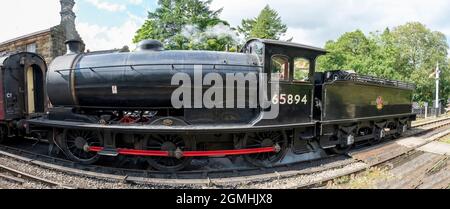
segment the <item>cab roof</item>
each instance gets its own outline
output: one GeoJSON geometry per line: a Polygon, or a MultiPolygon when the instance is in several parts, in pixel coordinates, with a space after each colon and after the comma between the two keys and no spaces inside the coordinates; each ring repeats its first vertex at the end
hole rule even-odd
{"type": "Polygon", "coordinates": [[[327,52],[325,49],[311,46],[301,44],[292,42],[283,41],[267,39],[251,39],[247,42],[246,46],[247,45],[252,42],[257,41],[258,41],[267,45],[273,45],[289,47],[303,49],[310,50],[316,52],[320,54],[326,54],[327,52]]]}

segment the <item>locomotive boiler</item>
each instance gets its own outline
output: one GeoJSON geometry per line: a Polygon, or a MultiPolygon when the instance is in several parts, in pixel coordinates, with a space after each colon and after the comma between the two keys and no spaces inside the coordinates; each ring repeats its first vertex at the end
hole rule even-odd
{"type": "MultiPolygon", "coordinates": [[[[134,53],[88,54],[81,56],[75,52],[55,59],[51,66],[47,81],[49,89],[49,98],[54,106],[77,107],[92,109],[135,109],[172,108],[171,98],[173,91],[180,86],[171,85],[172,77],[177,73],[187,73],[193,77],[194,66],[202,66],[203,75],[212,72],[222,73],[231,72],[252,72],[259,73],[259,64],[256,57],[246,54],[191,51],[164,51],[162,45],[156,41],[145,41],[138,47],[138,51],[134,53]]],[[[75,42],[70,44],[79,44],[75,42]]]]}

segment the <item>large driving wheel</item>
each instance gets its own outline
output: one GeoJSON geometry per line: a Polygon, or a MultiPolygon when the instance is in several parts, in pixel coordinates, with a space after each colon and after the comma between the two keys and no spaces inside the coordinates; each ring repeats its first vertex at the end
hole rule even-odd
{"type": "Polygon", "coordinates": [[[188,158],[176,155],[184,151],[192,151],[194,147],[192,140],[182,136],[176,135],[149,135],[144,139],[143,144],[143,150],[164,151],[168,151],[175,156],[165,157],[148,157],[147,162],[154,168],[160,171],[173,172],[182,170],[191,164],[192,158],[188,158]]]}
{"type": "Polygon", "coordinates": [[[275,147],[277,148],[276,152],[244,155],[245,160],[253,165],[260,167],[270,167],[279,162],[280,162],[285,155],[287,151],[288,145],[288,140],[286,135],[284,131],[275,131],[271,132],[267,132],[255,133],[249,134],[242,139],[242,145],[244,149],[258,148],[275,147]]]}
{"type": "Polygon", "coordinates": [[[102,146],[102,142],[100,133],[96,131],[78,130],[66,129],[63,134],[61,142],[61,147],[66,155],[72,160],[79,163],[84,164],[93,164],[99,160],[99,155],[95,152],[89,152],[88,148],[91,146],[102,146]]]}

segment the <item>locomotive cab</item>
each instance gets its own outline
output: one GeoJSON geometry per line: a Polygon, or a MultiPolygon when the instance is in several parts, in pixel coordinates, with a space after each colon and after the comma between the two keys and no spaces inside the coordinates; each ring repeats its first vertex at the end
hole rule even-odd
{"type": "Polygon", "coordinates": [[[311,152],[313,146],[311,143],[316,135],[317,121],[314,116],[315,98],[315,82],[314,78],[316,65],[315,64],[318,57],[327,53],[324,49],[288,42],[269,40],[253,39],[246,44],[243,50],[246,53],[255,54],[263,64],[264,71],[268,76],[270,85],[279,84],[279,91],[275,93],[268,93],[268,97],[272,104],[278,104],[278,115],[273,119],[259,121],[256,126],[276,127],[280,128],[285,127],[289,127],[291,131],[286,131],[286,137],[292,145],[291,149],[296,154],[301,154],[311,152]]]}
{"type": "Polygon", "coordinates": [[[326,54],[324,49],[293,43],[273,40],[253,39],[248,42],[244,47],[243,52],[256,55],[263,64],[265,72],[271,80],[269,80],[269,85],[274,84],[273,78],[277,78],[279,85],[279,94],[269,95],[271,102],[279,105],[279,112],[278,117],[272,120],[263,120],[259,124],[269,125],[284,124],[301,125],[308,126],[314,124],[312,108],[313,104],[315,63],[318,56],[326,54]],[[297,117],[290,117],[293,115],[297,117]]]}

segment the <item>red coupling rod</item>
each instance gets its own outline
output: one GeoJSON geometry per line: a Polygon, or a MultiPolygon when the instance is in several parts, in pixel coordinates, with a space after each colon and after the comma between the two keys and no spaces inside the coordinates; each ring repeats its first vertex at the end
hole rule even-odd
{"type": "MultiPolygon", "coordinates": [[[[272,147],[258,148],[247,149],[229,150],[203,151],[191,151],[179,152],[178,150],[174,152],[164,151],[137,150],[133,149],[124,149],[120,148],[116,150],[118,154],[123,155],[141,156],[154,157],[180,157],[178,158],[185,157],[217,157],[221,156],[244,155],[251,154],[266,153],[279,152],[279,147],[278,149],[276,145],[272,147]]],[[[99,152],[103,151],[104,147],[94,147],[94,146],[87,149],[91,152],[99,152]]]]}

